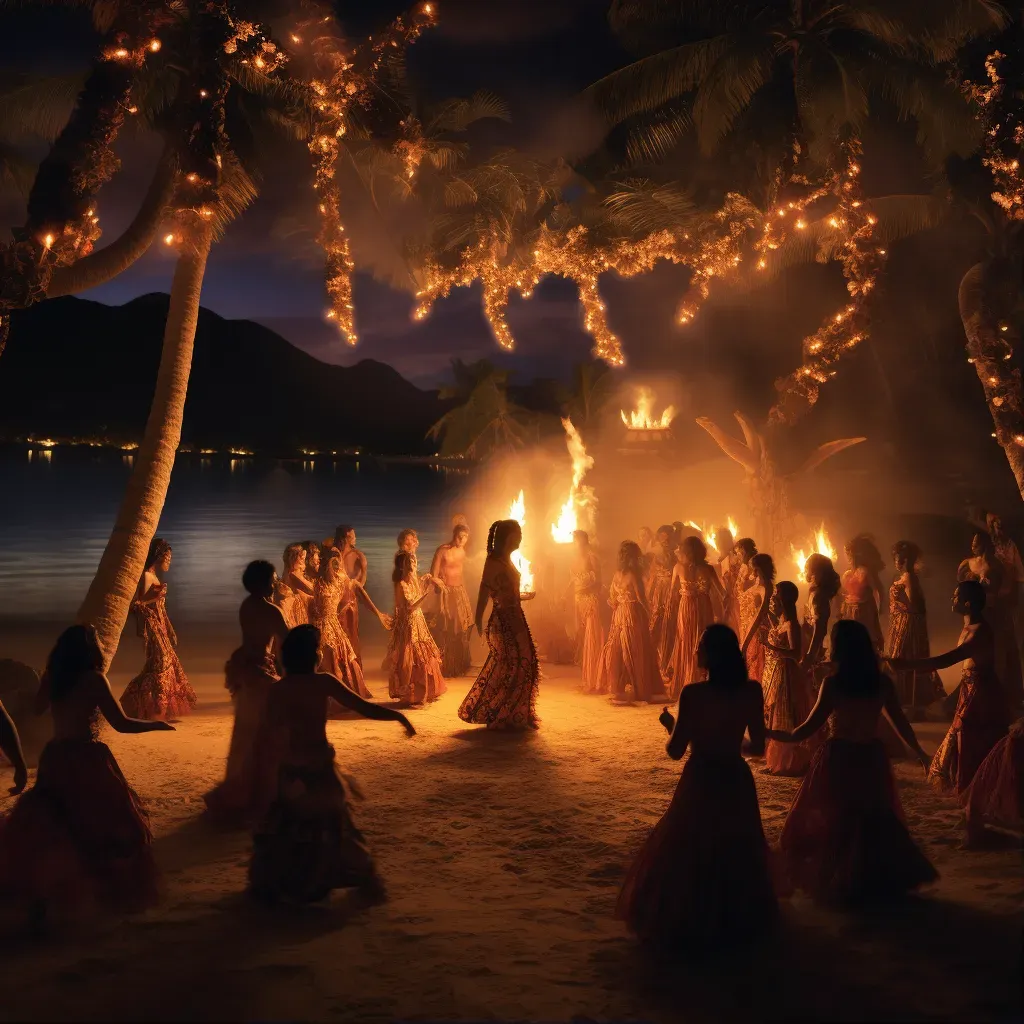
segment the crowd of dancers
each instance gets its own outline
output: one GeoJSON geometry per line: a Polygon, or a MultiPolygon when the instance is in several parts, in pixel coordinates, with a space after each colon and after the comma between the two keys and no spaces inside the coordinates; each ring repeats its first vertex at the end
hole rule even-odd
{"type": "MultiPolygon", "coordinates": [[[[883,561],[873,539],[859,535],[845,547],[850,568],[841,576],[823,554],[811,555],[803,569],[808,593],[801,623],[796,583],[776,580],[776,564],[749,539],[718,531],[712,559],[701,535],[677,523],[621,543],[611,584],[603,588],[600,560],[586,533],[576,532],[571,584],[576,656],[585,693],[606,694],[617,704],[677,702],[676,714],[662,710],[670,758],[687,759],[670,806],[627,870],[618,915],[644,940],[707,946],[767,927],[777,914],[778,899],[799,888],[822,900],[858,903],[895,897],[935,879],[936,872],[907,830],[889,759],[912,752],[935,782],[966,809],[968,844],[982,841],[987,823],[1021,828],[1024,730],[1009,719],[1021,701],[1021,668],[1014,616],[1024,571],[1016,548],[993,515],[960,566],[952,607],[965,623],[956,648],[932,658],[916,544],[902,540],[892,547],[896,576],[888,590],[888,631],[882,632],[883,561]],[[776,850],[766,843],[749,760],[763,760],[763,772],[802,778],[776,850]],[[951,726],[933,758],[923,752],[910,722],[955,699],[951,726]],[[960,663],[964,666],[956,693],[947,699],[936,671],[960,663]]],[[[520,575],[511,559],[523,537],[515,519],[492,523],[475,607],[463,579],[470,525],[460,515],[426,573],[419,572],[417,533],[401,531],[393,563],[393,610],[382,613],[366,593],[367,563],[351,526],[341,525],[329,541],[288,544],[280,578],[272,563],[255,560],[245,569],[239,619],[243,641],[224,666],[235,715],[224,780],[205,796],[208,815],[220,823],[253,828],[248,891],[262,901],[316,902],[338,888],[356,888],[372,901],[384,897],[384,886],[350,810],[359,786],[339,769],[325,728],[329,717],[357,716],[398,723],[413,736],[409,713],[446,693],[449,681],[469,672],[471,629],[486,637],[488,656],[457,711],[461,720],[493,729],[536,729],[539,677],[537,649],[524,613],[520,575]],[[365,683],[359,621],[361,604],[390,632],[383,668],[392,705],[375,703],[365,683]]],[[[122,733],[167,730],[197,702],[177,656],[161,575],[171,567],[171,548],[159,538],[153,544],[134,607],[145,643],[145,666],[117,701],[110,689],[95,629],[73,625],[58,638],[40,682],[36,711],[53,715],[54,735],[40,756],[35,783],[0,822],[0,908],[20,921],[38,925],[97,906],[138,911],[157,902],[159,889],[146,810],[97,732],[100,718],[122,733]]],[[[15,768],[14,793],[26,788],[27,773],[15,726],[4,711],[0,716],[0,746],[15,768]]]]}

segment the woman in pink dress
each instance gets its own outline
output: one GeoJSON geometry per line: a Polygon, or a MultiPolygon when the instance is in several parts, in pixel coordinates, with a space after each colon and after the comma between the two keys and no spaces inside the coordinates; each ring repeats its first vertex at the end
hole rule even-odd
{"type": "Polygon", "coordinates": [[[177,638],[166,611],[167,584],[160,582],[157,572],[166,573],[170,568],[172,556],[171,545],[157,537],[151,544],[144,572],[132,607],[137,617],[139,632],[144,638],[145,662],[141,673],[130,681],[121,698],[121,705],[130,717],[145,719],[175,719],[187,714],[196,706],[197,697],[184,672],[176,653],[177,638]]]}
{"type": "Polygon", "coordinates": [[[573,537],[576,548],[576,558],[574,567],[571,572],[575,619],[575,662],[581,666],[582,689],[584,693],[600,693],[600,679],[605,639],[599,604],[601,585],[600,563],[590,543],[589,536],[585,531],[574,531],[573,537]]]}
{"type": "MultiPolygon", "coordinates": [[[[925,600],[917,573],[917,566],[921,558],[921,550],[915,543],[903,540],[894,545],[892,553],[898,576],[891,586],[889,593],[889,627],[887,649],[889,659],[914,661],[929,658],[930,649],[925,600]]],[[[923,719],[925,707],[945,697],[944,687],[935,671],[905,672],[894,672],[894,680],[901,703],[911,721],[923,719]]]]}
{"type": "Polygon", "coordinates": [[[929,778],[939,788],[961,796],[970,785],[979,766],[992,748],[1007,733],[1009,718],[1005,694],[996,675],[996,643],[992,628],[984,616],[986,592],[978,581],[964,581],[957,585],[952,604],[953,611],[964,616],[964,624],[956,649],[941,655],[914,661],[897,659],[889,660],[894,671],[932,671],[962,663],[963,667],[957,705],[952,724],[930,763],[929,778]]]}
{"type": "Polygon", "coordinates": [[[601,657],[596,692],[611,694],[616,701],[628,703],[635,701],[647,702],[664,695],[664,687],[652,638],[640,563],[641,553],[638,545],[631,541],[623,541],[619,548],[618,567],[609,589],[609,605],[613,608],[611,624],[601,657]]]}
{"type": "Polygon", "coordinates": [[[321,659],[319,671],[333,674],[346,686],[364,699],[370,699],[372,695],[365,684],[362,668],[354,648],[340,621],[338,612],[344,590],[351,582],[345,573],[340,555],[335,554],[326,558],[314,587],[314,594],[310,604],[310,624],[316,626],[321,636],[321,659]]]}
{"type": "Polygon", "coordinates": [[[746,659],[750,677],[759,681],[763,681],[766,648],[769,628],[768,610],[773,589],[776,572],[772,558],[768,554],[759,553],[752,557],[749,564],[750,582],[739,596],[742,620],[747,624],[746,632],[741,637],[741,648],[746,659]]]}
{"type": "Polygon", "coordinates": [[[281,611],[289,628],[309,622],[309,606],[314,590],[314,584],[306,577],[307,559],[307,549],[303,543],[288,544],[283,557],[284,575],[275,586],[274,602],[281,611]]]}
{"type": "Polygon", "coordinates": [[[435,700],[448,690],[442,670],[440,652],[428,628],[421,606],[432,591],[424,589],[418,576],[415,555],[401,551],[396,554],[392,578],[395,592],[395,612],[392,629],[389,692],[391,697],[411,707],[420,707],[426,702],[435,700]]]}
{"type": "Polygon", "coordinates": [[[515,520],[503,520],[492,523],[487,540],[487,553],[478,596],[475,619],[478,634],[484,635],[483,616],[489,599],[493,605],[485,634],[489,652],[483,668],[459,709],[459,718],[471,724],[483,724],[492,729],[537,729],[540,724],[536,709],[539,680],[539,671],[536,650],[522,607],[522,601],[534,598],[534,593],[520,594],[520,574],[511,561],[511,554],[521,545],[522,535],[520,524],[515,520]]]}
{"type": "Polygon", "coordinates": [[[244,822],[262,813],[269,804],[276,775],[276,767],[266,728],[266,708],[271,689],[278,679],[279,651],[289,628],[279,608],[272,603],[277,577],[273,565],[264,561],[254,561],[248,565],[242,576],[242,583],[249,595],[238,609],[243,643],[231,656],[225,666],[225,683],[234,703],[234,720],[224,780],[204,796],[209,815],[227,822],[244,822]]]}
{"type": "Polygon", "coordinates": [[[879,605],[884,592],[879,576],[885,563],[872,539],[866,535],[859,535],[848,543],[845,550],[850,567],[842,576],[842,590],[843,600],[840,618],[861,622],[868,630],[877,653],[881,654],[884,647],[884,640],[879,619],[879,605]]]}
{"type": "Polygon", "coordinates": [[[832,630],[831,656],[834,673],[824,681],[814,707],[806,721],[793,730],[770,730],[767,738],[782,743],[804,742],[830,722],[830,735],[817,750],[790,809],[780,840],[781,861],[789,882],[818,900],[855,906],[892,900],[937,878],[937,872],[909,835],[885,746],[878,738],[878,725],[883,707],[926,770],[929,762],[901,708],[892,681],[881,673],[870,635],[861,623],[841,619],[832,630]]]}
{"type": "Polygon", "coordinates": [[[703,671],[698,662],[697,651],[699,640],[705,629],[716,621],[715,607],[721,608],[722,584],[716,572],[707,562],[707,549],[700,537],[688,536],[682,540],[679,551],[679,559],[673,574],[673,585],[679,595],[677,623],[675,634],[675,646],[667,680],[670,699],[676,698],[685,686],[703,678],[703,671]]]}
{"type": "Polygon", "coordinates": [[[984,846],[987,838],[987,825],[1020,833],[1024,828],[1024,718],[1020,718],[1010,728],[1008,734],[997,742],[979,767],[967,791],[961,795],[960,800],[965,812],[967,836],[965,845],[969,847],[984,846]]]}
{"type": "Polygon", "coordinates": [[[647,590],[648,605],[650,612],[652,638],[659,655],[659,665],[664,664],[662,657],[671,601],[672,578],[675,556],[671,548],[672,526],[663,525],[657,531],[654,541],[647,590]]]}
{"type": "Polygon", "coordinates": [[[101,716],[119,733],[131,734],[174,729],[164,720],[146,721],[127,717],[112,693],[103,671],[104,660],[94,627],[79,625],[65,629],[51,652],[37,698],[37,713],[51,712],[54,733],[41,754],[34,786],[26,791],[0,823],[0,900],[6,913],[33,927],[76,918],[90,911],[138,912],[158,903],[158,870],[152,853],[152,836],[145,806],[125,778],[110,749],[96,738],[101,716]]]}
{"type": "Polygon", "coordinates": [[[678,761],[690,750],[669,807],[642,846],[628,871],[618,901],[616,914],[641,941],[662,946],[685,946],[699,952],[756,938],[775,923],[778,907],[769,870],[769,853],[762,826],[754,781],[741,752],[744,733],[749,730],[751,752],[760,755],[764,744],[764,716],[761,686],[748,678],[735,634],[726,626],[716,623],[703,632],[697,657],[709,680],[686,686],[680,694],[676,719],[665,709],[659,719],[670,733],[667,754],[678,761]]]}

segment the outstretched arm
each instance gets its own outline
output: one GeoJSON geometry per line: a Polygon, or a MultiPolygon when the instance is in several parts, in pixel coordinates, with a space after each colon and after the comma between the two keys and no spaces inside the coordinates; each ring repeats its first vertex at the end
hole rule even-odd
{"type": "Polygon", "coordinates": [[[888,677],[883,677],[883,685],[884,707],[886,712],[897,732],[906,745],[916,753],[919,761],[927,772],[931,760],[921,747],[915,733],[902,708],[894,686],[888,677]]]}
{"type": "Polygon", "coordinates": [[[175,727],[164,721],[147,721],[126,716],[119,702],[114,696],[110,688],[109,682],[105,676],[97,673],[94,677],[96,690],[96,703],[103,716],[115,731],[126,734],[135,734],[153,731],[173,731],[175,727]]]}
{"type": "Polygon", "coordinates": [[[390,629],[392,624],[390,617],[380,611],[369,596],[362,584],[356,582],[354,585],[356,595],[374,614],[386,629],[390,629]]]}
{"type": "Polygon", "coordinates": [[[825,618],[818,616],[815,620],[808,649],[800,664],[813,665],[817,660],[822,650],[827,630],[828,622],[825,618]]]}
{"type": "Polygon", "coordinates": [[[343,685],[336,677],[321,673],[320,677],[324,682],[329,696],[344,707],[370,720],[396,722],[402,725],[409,736],[415,735],[415,730],[405,715],[395,709],[368,701],[343,685]]]}
{"type": "Polygon", "coordinates": [[[14,769],[14,786],[9,790],[13,794],[21,793],[27,783],[27,771],[19,736],[15,725],[0,701],[0,749],[11,763],[14,769]]]}
{"type": "Polygon", "coordinates": [[[816,703],[808,717],[802,724],[792,731],[776,730],[766,730],[767,738],[780,742],[800,742],[816,733],[825,723],[834,708],[834,701],[829,683],[827,679],[820,689],[816,703]]]}
{"type": "Polygon", "coordinates": [[[747,635],[743,638],[742,651],[745,655],[747,649],[753,638],[763,626],[768,618],[771,597],[774,589],[773,585],[768,584],[765,589],[765,593],[757,614],[754,620],[748,628],[747,635]]]}
{"type": "Polygon", "coordinates": [[[976,638],[973,637],[951,651],[925,659],[887,659],[887,663],[896,671],[932,671],[947,668],[966,660],[974,656],[977,646],[976,638]]]}
{"type": "Polygon", "coordinates": [[[764,721],[764,700],[762,687],[757,683],[757,698],[751,700],[750,713],[747,724],[747,731],[750,741],[749,753],[756,758],[764,756],[765,749],[766,731],[764,721]]]}

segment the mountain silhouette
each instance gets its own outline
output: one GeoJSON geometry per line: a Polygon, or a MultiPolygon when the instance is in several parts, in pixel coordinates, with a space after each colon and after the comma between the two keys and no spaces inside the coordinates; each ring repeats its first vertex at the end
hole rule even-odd
{"type": "MultiPolygon", "coordinates": [[[[265,326],[250,321],[226,319],[204,308],[199,315],[181,444],[213,449],[246,448],[261,454],[290,455],[305,449],[332,450],[359,447],[381,454],[432,454],[437,448],[424,435],[449,406],[434,392],[419,389],[386,364],[367,359],[349,367],[324,363],[302,351],[265,326]]],[[[10,339],[0,361],[0,435],[9,440],[30,435],[69,438],[101,437],[120,442],[141,441],[154,390],[169,299],[167,294],[146,294],[118,307],[72,297],[54,299],[12,314],[10,339]]]]}

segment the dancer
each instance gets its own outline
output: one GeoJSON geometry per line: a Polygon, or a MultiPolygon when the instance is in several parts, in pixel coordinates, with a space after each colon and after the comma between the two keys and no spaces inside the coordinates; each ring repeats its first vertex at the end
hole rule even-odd
{"type": "MultiPolygon", "coordinates": [[[[930,653],[925,597],[916,571],[921,558],[921,549],[914,542],[903,540],[894,545],[892,552],[898,576],[889,589],[890,611],[887,649],[889,661],[928,659],[930,653]]],[[[900,672],[894,670],[894,681],[901,704],[907,711],[909,721],[922,720],[927,706],[946,696],[937,672],[900,672]]]]}
{"type": "Polygon", "coordinates": [[[750,630],[753,608],[744,601],[744,595],[747,589],[756,583],[755,575],[751,564],[752,560],[758,553],[754,540],[750,538],[741,538],[735,543],[734,554],[736,573],[734,590],[739,628],[736,635],[742,640],[750,630]]]}
{"type": "Polygon", "coordinates": [[[399,551],[404,551],[414,555],[419,548],[419,540],[417,531],[408,528],[401,530],[397,537],[397,547],[399,551]]]}
{"type": "Polygon", "coordinates": [[[879,603],[884,592],[879,576],[885,564],[871,537],[862,534],[857,536],[846,545],[845,552],[851,567],[843,574],[841,584],[843,600],[840,618],[861,622],[868,630],[877,653],[881,654],[885,645],[879,619],[879,603]]]}
{"type": "Polygon", "coordinates": [[[746,588],[739,596],[741,607],[741,619],[748,623],[747,632],[743,635],[741,647],[747,662],[750,677],[759,681],[763,679],[765,659],[765,644],[768,638],[769,622],[769,608],[776,572],[772,557],[760,552],[751,558],[748,569],[749,582],[746,588]]]}
{"type": "Polygon", "coordinates": [[[536,711],[539,675],[536,651],[521,604],[536,594],[520,594],[520,575],[511,561],[511,554],[520,546],[522,535],[520,524],[514,519],[493,522],[488,535],[487,553],[478,596],[475,619],[478,632],[483,635],[483,616],[488,600],[493,603],[486,633],[489,652],[483,668],[459,709],[459,717],[464,721],[497,729],[538,728],[540,723],[536,711]]]}
{"type": "Polygon", "coordinates": [[[63,631],[50,654],[36,703],[39,713],[51,711],[54,735],[41,753],[35,785],[26,791],[0,825],[0,904],[23,923],[38,926],[77,917],[93,909],[136,913],[158,902],[158,873],[152,850],[152,837],[143,803],[125,779],[110,749],[96,739],[100,715],[120,734],[174,730],[165,720],[146,721],[125,716],[103,673],[104,659],[94,627],[78,624],[63,631]]]}
{"type": "Polygon", "coordinates": [[[619,548],[618,567],[609,589],[609,604],[613,609],[611,626],[600,660],[595,692],[611,694],[617,701],[631,703],[635,700],[649,702],[657,697],[663,697],[665,689],[651,635],[648,609],[642,583],[641,556],[639,545],[631,541],[623,541],[619,548]]]}
{"type": "Polygon", "coordinates": [[[334,675],[348,688],[365,699],[370,699],[372,695],[366,686],[361,665],[350,639],[341,624],[338,613],[344,590],[352,584],[345,573],[340,556],[335,554],[325,560],[315,586],[310,608],[310,623],[318,628],[321,638],[321,658],[319,670],[334,675]]]}
{"type": "Polygon", "coordinates": [[[926,770],[929,762],[901,708],[892,681],[881,673],[869,632],[860,622],[840,619],[831,633],[832,673],[823,684],[816,703],[807,719],[794,730],[769,730],[767,739],[782,743],[802,742],[813,736],[829,721],[832,733],[817,750],[792,805],[781,835],[780,854],[790,881],[820,901],[857,905],[889,901],[937,878],[936,871],[908,833],[884,744],[878,738],[878,724],[883,707],[926,770]]]}
{"type": "Polygon", "coordinates": [[[805,653],[802,663],[808,678],[816,687],[824,673],[825,651],[825,640],[828,635],[832,601],[840,590],[841,580],[829,557],[815,552],[807,559],[804,569],[804,576],[809,586],[809,590],[802,629],[805,643],[805,653]]]}
{"type": "MultiPolygon", "coordinates": [[[[346,575],[360,588],[364,588],[367,576],[367,562],[364,554],[356,548],[356,531],[351,525],[343,524],[336,528],[334,539],[334,546],[341,558],[346,575]]],[[[359,590],[354,586],[348,588],[343,597],[339,613],[341,623],[352,643],[362,666],[358,600],[359,590]]]]}
{"type": "Polygon", "coordinates": [[[723,620],[737,635],[741,637],[737,587],[739,566],[735,540],[731,531],[725,527],[720,527],[715,534],[715,545],[718,552],[718,569],[723,585],[723,620]]]}
{"type": "Polygon", "coordinates": [[[314,591],[314,584],[306,577],[307,557],[307,549],[303,543],[295,543],[287,546],[284,552],[283,561],[285,572],[284,577],[275,584],[274,602],[280,610],[289,628],[309,621],[309,603],[314,591]]]}
{"type": "Polygon", "coordinates": [[[315,587],[316,580],[319,576],[321,567],[321,545],[314,541],[308,540],[301,543],[306,551],[306,559],[305,578],[315,587]]]}
{"type": "Polygon", "coordinates": [[[697,656],[698,643],[704,630],[716,620],[716,602],[720,611],[723,591],[721,582],[716,572],[707,562],[707,548],[697,535],[683,538],[678,553],[678,561],[673,573],[673,588],[679,592],[679,599],[673,656],[667,675],[668,691],[671,699],[676,699],[685,685],[703,679],[697,656]]]}
{"type": "Polygon", "coordinates": [[[174,719],[187,714],[196,706],[197,697],[185,674],[175,651],[177,638],[166,611],[167,584],[160,582],[157,572],[166,573],[171,566],[172,548],[166,541],[156,537],[151,543],[144,571],[132,607],[137,617],[139,634],[144,637],[145,662],[141,673],[130,681],[121,698],[121,704],[128,716],[143,719],[174,719]]]}
{"type": "Polygon", "coordinates": [[[274,567],[266,561],[252,561],[242,575],[243,586],[249,595],[238,609],[243,642],[225,665],[226,686],[234,702],[234,721],[224,781],[204,796],[208,812],[214,817],[227,821],[241,821],[267,810],[276,773],[265,727],[267,701],[272,687],[278,679],[278,653],[289,628],[282,613],[271,601],[277,579],[274,567]]]}
{"type": "MultiPolygon", "coordinates": [[[[790,581],[781,581],[775,587],[768,606],[771,624],[765,644],[764,672],[762,680],[765,711],[765,725],[768,730],[785,731],[794,729],[809,716],[814,699],[800,665],[802,649],[802,635],[797,616],[798,587],[790,581]]],[[[785,744],[769,739],[765,748],[766,772],[782,776],[799,776],[805,773],[818,743],[815,736],[800,743],[785,744]]]]}
{"type": "Polygon", "coordinates": [[[1012,724],[1007,735],[998,741],[980,765],[967,791],[961,795],[961,802],[964,807],[967,833],[965,847],[984,846],[988,835],[986,827],[993,826],[1021,833],[1024,828],[1024,717],[1012,724]]]}
{"type": "Polygon", "coordinates": [[[473,622],[473,612],[464,582],[464,571],[466,552],[470,534],[468,524],[464,516],[456,516],[453,520],[453,532],[451,540],[436,550],[429,573],[444,585],[438,589],[440,597],[441,627],[440,631],[442,673],[448,678],[465,675],[471,664],[470,639],[473,622]]]}
{"type": "Polygon", "coordinates": [[[764,748],[764,723],[761,687],[749,679],[735,634],[725,625],[708,626],[700,639],[698,659],[709,681],[688,686],[680,694],[676,719],[666,708],[659,719],[670,733],[667,754],[678,761],[691,749],[669,807],[640,850],[627,874],[617,903],[617,915],[642,941],[665,946],[687,946],[699,951],[759,937],[776,920],[777,904],[769,872],[769,857],[752,776],[740,751],[745,731],[749,730],[752,751],[758,755],[764,748]]]}
{"type": "Polygon", "coordinates": [[[996,674],[996,641],[991,625],[985,618],[986,591],[979,581],[969,580],[958,584],[952,602],[953,612],[964,616],[964,625],[955,649],[939,656],[915,660],[891,659],[889,663],[895,671],[934,671],[962,662],[963,668],[957,705],[952,724],[930,763],[929,778],[939,789],[950,790],[959,796],[967,789],[981,763],[998,740],[1007,733],[1009,718],[1005,695],[996,674]]]}
{"type": "Polygon", "coordinates": [[[602,661],[605,639],[599,604],[599,596],[601,589],[601,572],[599,560],[590,543],[589,535],[584,531],[578,530],[573,533],[576,557],[574,567],[571,571],[575,618],[575,663],[581,666],[582,688],[584,693],[608,692],[600,689],[601,683],[602,661]]]}
{"type": "Polygon", "coordinates": [[[675,560],[675,556],[671,547],[672,527],[664,524],[656,532],[647,590],[648,606],[650,610],[652,638],[659,653],[659,665],[663,664],[662,647],[668,622],[672,595],[672,576],[675,560]]]}
{"type": "Polygon", "coordinates": [[[421,707],[424,702],[433,701],[448,690],[441,668],[440,653],[427,625],[420,606],[429,594],[430,590],[424,590],[416,573],[416,557],[404,550],[396,554],[392,578],[395,596],[395,612],[390,649],[389,693],[392,699],[400,700],[412,707],[421,707]]]}
{"type": "Polygon", "coordinates": [[[315,626],[305,625],[290,631],[281,648],[285,676],[272,688],[266,712],[281,751],[274,801],[255,833],[249,869],[249,894],[264,902],[314,903],[323,899],[334,889],[354,887],[370,900],[379,902],[387,895],[362,836],[352,819],[349,803],[353,796],[361,796],[351,780],[342,775],[335,761],[335,751],[326,738],[327,707],[332,700],[358,715],[372,720],[399,722],[411,738],[416,732],[406,717],[396,710],[365,701],[343,685],[332,675],[316,672],[321,637],[315,626]]]}

